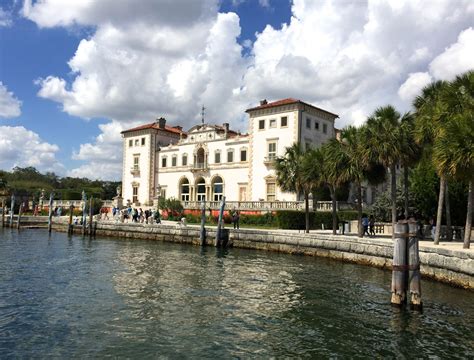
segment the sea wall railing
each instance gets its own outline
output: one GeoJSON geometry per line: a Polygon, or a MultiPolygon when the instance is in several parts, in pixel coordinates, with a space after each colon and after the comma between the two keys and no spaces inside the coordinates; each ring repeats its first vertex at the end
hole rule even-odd
{"type": "MultiPolygon", "coordinates": [[[[305,205],[304,201],[227,201],[224,209],[229,210],[233,209],[243,211],[262,211],[285,210],[303,211],[305,209],[305,205]]],[[[317,201],[312,203],[310,201],[310,209],[317,211],[332,211],[332,201],[317,201]]],[[[201,202],[195,201],[182,201],[183,209],[196,210],[201,208],[201,202]]],[[[207,209],[218,210],[220,205],[220,201],[207,201],[205,205],[207,209]]],[[[339,210],[348,208],[347,203],[336,202],[336,209],[339,210]]]]}

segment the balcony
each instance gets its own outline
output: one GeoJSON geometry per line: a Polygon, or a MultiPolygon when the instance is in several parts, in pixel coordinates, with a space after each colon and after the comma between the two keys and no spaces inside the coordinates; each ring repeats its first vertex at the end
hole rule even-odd
{"type": "Polygon", "coordinates": [[[192,165],[191,171],[196,172],[202,171],[206,171],[208,170],[208,166],[207,162],[197,162],[192,165]]]}
{"type": "Polygon", "coordinates": [[[264,158],[264,164],[268,166],[273,166],[274,162],[276,158],[276,155],[274,154],[267,156],[264,158]]]}
{"type": "Polygon", "coordinates": [[[138,166],[133,166],[132,168],[131,166],[130,173],[135,176],[139,176],[140,174],[140,170],[138,166]]]}

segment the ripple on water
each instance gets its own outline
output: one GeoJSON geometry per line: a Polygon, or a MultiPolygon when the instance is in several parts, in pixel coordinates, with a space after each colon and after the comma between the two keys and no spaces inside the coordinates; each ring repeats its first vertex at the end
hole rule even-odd
{"type": "Polygon", "coordinates": [[[234,249],[226,251],[153,241],[69,238],[64,234],[30,231],[0,231],[0,357],[86,357],[257,358],[281,357],[324,358],[389,358],[448,357],[473,358],[474,294],[433,282],[423,281],[424,313],[394,310],[389,304],[390,272],[323,259],[234,249]]]}

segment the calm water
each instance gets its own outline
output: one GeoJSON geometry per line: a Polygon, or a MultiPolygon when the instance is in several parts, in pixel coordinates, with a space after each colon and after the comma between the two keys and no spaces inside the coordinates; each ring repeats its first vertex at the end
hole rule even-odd
{"type": "Polygon", "coordinates": [[[368,358],[474,358],[474,293],[427,281],[423,282],[424,312],[396,311],[389,306],[390,272],[323,259],[234,249],[222,253],[214,249],[147,241],[98,238],[91,240],[55,232],[50,236],[43,230],[4,231],[0,230],[0,358],[130,357],[135,358],[267,358],[271,357],[368,358]]]}

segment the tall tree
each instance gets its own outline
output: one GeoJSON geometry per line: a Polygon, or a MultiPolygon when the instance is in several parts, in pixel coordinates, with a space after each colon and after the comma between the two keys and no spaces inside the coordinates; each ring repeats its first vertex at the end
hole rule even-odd
{"type": "Polygon", "coordinates": [[[433,160],[438,171],[442,173],[457,179],[463,179],[467,181],[469,185],[466,220],[464,236],[464,248],[470,248],[470,236],[472,225],[472,217],[474,177],[474,71],[471,71],[457,77],[454,81],[450,82],[443,92],[442,96],[446,114],[444,122],[433,147],[433,160]]]}
{"type": "Polygon", "coordinates": [[[276,158],[274,162],[277,184],[283,191],[294,192],[298,195],[303,194],[305,203],[305,211],[306,227],[305,231],[309,233],[309,195],[311,192],[313,184],[309,181],[304,169],[305,161],[305,152],[299,143],[296,143],[286,149],[284,155],[276,158]]]}
{"type": "MultiPolygon", "coordinates": [[[[432,144],[436,142],[443,132],[443,126],[446,119],[446,114],[445,103],[443,103],[443,94],[446,90],[448,83],[444,81],[438,81],[430,84],[423,88],[421,94],[415,98],[413,105],[415,109],[415,127],[414,132],[416,141],[421,145],[432,144]]],[[[435,246],[439,244],[441,229],[441,224],[446,184],[446,173],[442,172],[440,168],[436,167],[437,172],[440,179],[436,225],[434,241],[435,246]]]]}
{"type": "Polygon", "coordinates": [[[397,166],[400,162],[402,157],[402,133],[400,123],[401,115],[393,106],[388,105],[376,109],[374,113],[367,119],[367,151],[365,155],[368,161],[373,160],[383,165],[390,170],[391,180],[391,209],[392,229],[397,221],[396,192],[396,172],[397,166]]]}

